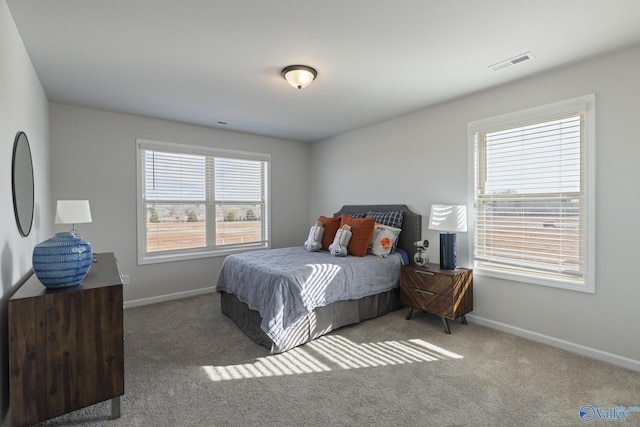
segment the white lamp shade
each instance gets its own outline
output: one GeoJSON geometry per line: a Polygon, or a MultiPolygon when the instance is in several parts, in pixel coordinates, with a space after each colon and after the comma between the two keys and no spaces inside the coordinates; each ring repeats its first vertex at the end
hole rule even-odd
{"type": "Polygon", "coordinates": [[[447,232],[467,232],[467,214],[465,205],[432,205],[430,213],[429,229],[447,232]]]}
{"type": "Polygon", "coordinates": [[[88,200],[58,200],[57,204],[55,220],[55,224],[68,224],[91,223],[92,219],[88,200]]]}

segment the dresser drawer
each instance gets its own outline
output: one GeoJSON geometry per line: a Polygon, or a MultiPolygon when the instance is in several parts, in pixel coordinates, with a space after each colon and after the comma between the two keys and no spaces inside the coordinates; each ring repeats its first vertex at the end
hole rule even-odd
{"type": "Polygon", "coordinates": [[[403,286],[401,289],[401,302],[406,305],[425,311],[452,319],[454,319],[454,308],[453,299],[451,296],[447,296],[420,289],[403,286]]]}
{"type": "Polygon", "coordinates": [[[453,276],[431,272],[425,269],[413,268],[402,268],[402,279],[403,287],[418,289],[446,296],[453,297],[453,276]]]}

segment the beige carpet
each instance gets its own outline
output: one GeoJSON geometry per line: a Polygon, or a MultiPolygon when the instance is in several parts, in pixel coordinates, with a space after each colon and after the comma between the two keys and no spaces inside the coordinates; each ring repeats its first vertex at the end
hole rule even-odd
{"type": "MultiPolygon", "coordinates": [[[[281,355],[269,355],[266,349],[251,342],[220,312],[218,295],[212,294],[125,310],[125,394],[122,399],[122,417],[116,420],[109,420],[110,407],[107,401],[49,421],[44,425],[119,426],[387,426],[404,425],[435,426],[579,426],[584,424],[578,413],[583,404],[599,409],[640,406],[640,373],[611,365],[476,325],[451,322],[452,335],[444,334],[440,318],[415,312],[411,321],[405,321],[406,310],[402,309],[383,317],[340,329],[325,337],[281,355]]],[[[640,413],[631,412],[624,425],[640,425],[640,413]]],[[[618,425],[619,421],[596,419],[588,425],[618,425]]]]}

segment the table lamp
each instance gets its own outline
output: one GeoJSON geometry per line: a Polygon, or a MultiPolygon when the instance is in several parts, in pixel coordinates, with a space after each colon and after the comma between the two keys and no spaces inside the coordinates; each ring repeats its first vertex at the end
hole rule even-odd
{"type": "Polygon", "coordinates": [[[58,200],[55,219],[55,224],[72,224],[72,229],[71,233],[76,237],[81,238],[83,237],[76,231],[76,224],[83,223],[91,223],[92,219],[88,200],[58,200]]]}
{"type": "Polygon", "coordinates": [[[467,217],[465,205],[447,205],[437,204],[431,206],[429,225],[428,228],[433,230],[442,231],[440,235],[440,268],[444,270],[454,270],[457,266],[457,232],[467,232],[467,217]]]}

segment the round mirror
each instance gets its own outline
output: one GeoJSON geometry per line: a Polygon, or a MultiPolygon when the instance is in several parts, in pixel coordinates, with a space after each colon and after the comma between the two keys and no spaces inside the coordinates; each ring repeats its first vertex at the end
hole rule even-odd
{"type": "Polygon", "coordinates": [[[18,132],[15,139],[13,148],[12,169],[12,185],[14,209],[15,216],[18,228],[21,235],[27,237],[31,231],[34,211],[34,187],[33,168],[31,152],[27,137],[24,132],[18,132]]]}

